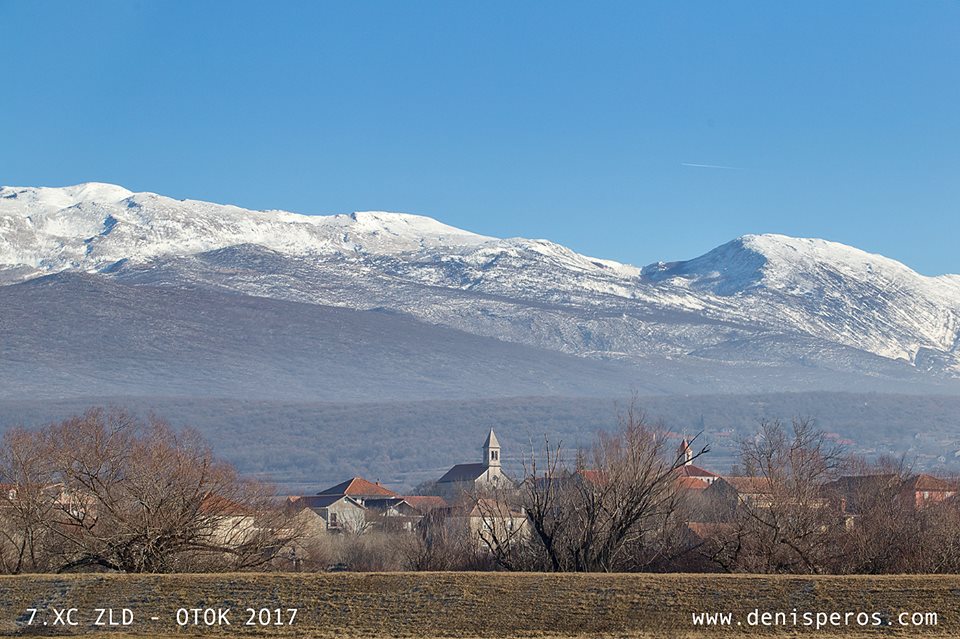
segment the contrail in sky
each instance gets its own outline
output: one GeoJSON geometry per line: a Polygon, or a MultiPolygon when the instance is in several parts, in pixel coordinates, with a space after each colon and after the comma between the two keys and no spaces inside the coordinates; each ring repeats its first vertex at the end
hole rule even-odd
{"type": "Polygon", "coordinates": [[[743,167],[739,167],[719,165],[708,164],[690,163],[682,162],[681,164],[682,166],[698,168],[718,169],[725,170],[748,170],[743,167]]]}

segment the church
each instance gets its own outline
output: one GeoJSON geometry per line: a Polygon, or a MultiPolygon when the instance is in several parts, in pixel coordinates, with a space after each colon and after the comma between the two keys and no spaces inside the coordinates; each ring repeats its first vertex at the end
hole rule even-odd
{"type": "Polygon", "coordinates": [[[444,474],[436,483],[436,494],[443,497],[449,501],[453,501],[465,495],[473,495],[484,490],[504,485],[508,480],[501,470],[501,451],[499,442],[492,428],[491,428],[482,446],[482,463],[473,463],[457,464],[444,474]]]}

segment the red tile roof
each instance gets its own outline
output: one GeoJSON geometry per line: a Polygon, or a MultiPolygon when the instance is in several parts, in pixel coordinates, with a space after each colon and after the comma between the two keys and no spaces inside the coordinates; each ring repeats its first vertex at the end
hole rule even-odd
{"type": "Polygon", "coordinates": [[[236,516],[246,516],[254,514],[252,509],[235,501],[219,495],[211,494],[202,499],[199,508],[201,513],[205,515],[236,516]]]}
{"type": "Polygon", "coordinates": [[[903,483],[906,490],[935,492],[954,492],[958,490],[957,486],[953,483],[927,474],[919,474],[910,478],[903,483]]]}
{"type": "Polygon", "coordinates": [[[424,514],[438,508],[442,508],[448,505],[446,501],[442,497],[436,496],[406,496],[402,498],[420,513],[424,514]]]}
{"type": "Polygon", "coordinates": [[[581,469],[576,473],[586,481],[593,484],[600,484],[604,477],[603,471],[592,469],[581,469]]]}
{"type": "Polygon", "coordinates": [[[678,474],[687,477],[720,477],[718,475],[692,464],[688,464],[682,466],[677,469],[678,474]]]}
{"type": "Polygon", "coordinates": [[[345,495],[357,497],[394,497],[399,495],[383,486],[378,483],[371,482],[361,477],[354,477],[346,481],[331,487],[316,494],[319,495],[345,495]]]}
{"type": "Polygon", "coordinates": [[[690,477],[682,476],[677,479],[677,486],[682,489],[693,490],[705,490],[709,485],[708,481],[695,477],[690,477]]]}
{"type": "Polygon", "coordinates": [[[724,481],[733,487],[739,494],[766,494],[772,492],[770,481],[764,477],[741,477],[723,477],[720,481],[724,481]]]}

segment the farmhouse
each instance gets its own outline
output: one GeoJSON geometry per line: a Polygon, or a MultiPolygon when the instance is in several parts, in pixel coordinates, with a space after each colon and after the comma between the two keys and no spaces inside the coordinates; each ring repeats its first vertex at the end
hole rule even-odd
{"type": "Polygon", "coordinates": [[[926,474],[917,474],[906,478],[890,473],[872,475],[844,476],[823,486],[824,494],[835,501],[842,511],[854,516],[861,514],[862,510],[872,507],[881,499],[895,500],[902,504],[918,510],[943,502],[956,496],[958,492],[957,484],[926,474]]]}
{"type": "Polygon", "coordinates": [[[321,491],[316,495],[336,495],[348,497],[362,506],[369,500],[379,500],[395,498],[399,499],[399,495],[376,482],[371,482],[361,477],[354,477],[345,481],[321,491]]]}
{"type": "Polygon", "coordinates": [[[417,496],[405,496],[404,501],[411,505],[414,509],[422,515],[425,515],[438,509],[448,507],[447,501],[438,496],[419,495],[417,496]]]}
{"type": "Polygon", "coordinates": [[[345,532],[358,534],[372,528],[412,531],[423,516],[431,511],[448,507],[447,502],[440,496],[402,496],[377,482],[371,482],[361,477],[354,477],[321,491],[315,495],[295,496],[287,498],[287,507],[296,512],[309,510],[319,516],[323,523],[323,529],[328,532],[345,532]]]}
{"type": "Polygon", "coordinates": [[[923,508],[944,501],[957,495],[957,484],[926,474],[918,474],[907,479],[902,486],[901,494],[911,501],[916,508],[923,508]]]}
{"type": "Polygon", "coordinates": [[[770,483],[766,478],[756,477],[720,477],[707,486],[700,494],[703,503],[710,511],[713,517],[721,521],[731,520],[741,507],[754,508],[764,508],[769,507],[772,501],[772,488],[770,483]]]}
{"type": "Polygon", "coordinates": [[[510,507],[506,504],[489,498],[483,498],[474,500],[464,500],[442,511],[448,530],[474,538],[480,549],[489,549],[518,541],[528,534],[526,526],[526,516],[523,511],[510,507]]]}
{"type": "Polygon", "coordinates": [[[209,494],[200,501],[199,510],[204,516],[210,537],[213,542],[225,546],[238,546],[257,533],[255,511],[235,501],[216,494],[209,494]]]}
{"type": "Polygon", "coordinates": [[[365,508],[360,502],[351,497],[344,494],[321,494],[319,495],[295,496],[288,499],[287,506],[295,511],[309,509],[316,513],[323,520],[325,528],[328,531],[360,533],[367,527],[365,508]]]}

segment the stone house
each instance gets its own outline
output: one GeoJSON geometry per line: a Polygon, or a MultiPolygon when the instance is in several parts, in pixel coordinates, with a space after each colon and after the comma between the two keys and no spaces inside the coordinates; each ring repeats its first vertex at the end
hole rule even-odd
{"type": "Polygon", "coordinates": [[[341,494],[324,494],[290,497],[287,501],[287,506],[297,511],[304,509],[311,509],[324,521],[325,531],[339,533],[360,534],[368,528],[366,509],[361,503],[349,496],[341,494]]]}

